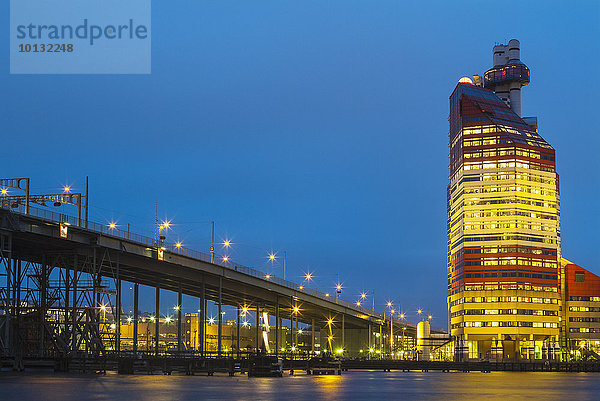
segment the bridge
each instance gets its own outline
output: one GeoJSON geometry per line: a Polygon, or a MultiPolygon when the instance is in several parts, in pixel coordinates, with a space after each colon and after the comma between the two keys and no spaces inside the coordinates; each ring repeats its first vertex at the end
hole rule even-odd
{"type": "MultiPolygon", "coordinates": [[[[404,358],[416,350],[416,327],[408,323],[246,266],[213,258],[214,254],[203,253],[164,241],[162,236],[153,238],[122,230],[115,226],[88,221],[87,194],[68,198],[57,195],[30,196],[28,180],[26,197],[0,198],[0,352],[4,358],[51,358],[112,355],[120,353],[150,353],[155,356],[179,353],[219,357],[234,354],[268,352],[293,358],[328,352],[345,356],[404,358]],[[161,322],[161,290],[177,293],[175,345],[170,347],[162,340],[165,322],[161,322]],[[182,295],[197,298],[197,341],[190,342],[188,314],[182,314],[182,295]],[[252,351],[240,345],[240,317],[252,310],[255,316],[252,351]],[[212,351],[207,348],[207,302],[213,302],[219,310],[216,323],[216,349],[212,351]],[[140,286],[154,287],[155,310],[152,316],[140,316],[140,286]],[[225,305],[237,309],[237,320],[227,348],[223,346],[224,324],[222,310],[225,305]],[[62,202],[78,206],[77,217],[33,206],[47,201],[62,202]],[[133,283],[133,315],[124,320],[122,290],[123,282],[133,283]],[[310,326],[310,341],[300,344],[298,339],[298,323],[310,326]],[[124,340],[124,326],[128,326],[133,333],[124,340]],[[146,328],[146,334],[139,332],[142,322],[146,328]],[[80,216],[83,204],[85,216],[80,216]]],[[[20,182],[3,180],[0,185],[12,184],[18,187],[20,182]]]]}

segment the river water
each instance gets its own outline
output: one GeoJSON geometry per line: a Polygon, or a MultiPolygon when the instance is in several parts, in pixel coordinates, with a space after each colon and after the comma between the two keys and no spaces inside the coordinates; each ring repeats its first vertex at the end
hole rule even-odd
{"type": "Polygon", "coordinates": [[[100,375],[48,374],[25,373],[21,374],[5,372],[0,373],[0,400],[6,401],[51,400],[75,401],[86,400],[160,401],[167,400],[390,400],[500,400],[505,401],[523,399],[544,401],[549,400],[600,400],[600,374],[596,373],[513,372],[469,373],[350,371],[340,376],[309,376],[301,374],[279,378],[248,378],[244,375],[228,376],[183,376],[139,375],[131,376],[112,374],[100,375]]]}

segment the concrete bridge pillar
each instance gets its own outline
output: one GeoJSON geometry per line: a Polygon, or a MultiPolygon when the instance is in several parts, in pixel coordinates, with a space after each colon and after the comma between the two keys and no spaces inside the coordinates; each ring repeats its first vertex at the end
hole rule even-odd
{"type": "Polygon", "coordinates": [[[155,355],[158,356],[159,352],[159,347],[160,329],[159,325],[160,315],[160,287],[156,287],[155,298],[155,355]]]}
{"type": "Polygon", "coordinates": [[[201,290],[200,295],[200,303],[199,324],[199,328],[200,332],[199,335],[199,339],[200,353],[203,358],[205,353],[206,337],[205,333],[206,331],[206,308],[205,287],[204,276],[202,276],[201,290]]]}
{"type": "Polygon", "coordinates": [[[311,322],[311,350],[313,356],[315,352],[315,319],[313,318],[311,322]]]}
{"type": "Polygon", "coordinates": [[[280,325],[279,310],[279,301],[278,298],[276,302],[275,315],[275,319],[276,323],[275,328],[275,355],[278,356],[279,352],[279,329],[280,325]]]}
{"type": "Polygon", "coordinates": [[[344,350],[345,348],[345,315],[342,315],[342,319],[341,336],[341,349],[344,350]]]}
{"type": "Polygon", "coordinates": [[[219,277],[218,300],[218,337],[217,342],[218,340],[218,346],[217,351],[218,357],[221,357],[222,347],[222,277],[219,277]]]}
{"type": "Polygon", "coordinates": [[[178,352],[182,352],[182,288],[181,283],[179,283],[178,298],[178,302],[177,309],[178,313],[177,332],[177,348],[178,352]]]}
{"type": "MultiPolygon", "coordinates": [[[[116,309],[117,307],[116,316],[116,330],[115,348],[118,353],[121,349],[121,309],[122,299],[121,288],[120,267],[119,254],[117,254],[116,265],[116,292],[117,290],[116,299],[116,309]]],[[[73,312],[74,314],[74,307],[73,312]]],[[[68,301],[67,304],[68,307],[68,301]]]]}
{"type": "Polygon", "coordinates": [[[138,349],[138,322],[139,318],[138,314],[139,304],[139,284],[134,282],[134,306],[133,329],[133,352],[136,353],[138,349]]]}

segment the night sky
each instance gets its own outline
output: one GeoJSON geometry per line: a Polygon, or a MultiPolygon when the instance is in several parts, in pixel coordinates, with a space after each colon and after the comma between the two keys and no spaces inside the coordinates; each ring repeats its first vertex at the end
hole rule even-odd
{"type": "MultiPolygon", "coordinates": [[[[34,193],[58,192],[65,183],[83,191],[86,174],[90,180],[90,220],[105,223],[116,220],[121,228],[153,236],[156,201],[160,218],[172,219],[173,227],[167,234],[167,241],[181,240],[185,246],[207,252],[210,245],[210,221],[216,221],[216,240],[232,239],[231,259],[282,276],[283,251],[287,251],[288,279],[300,282],[307,270],[315,275],[310,287],[333,292],[337,273],[344,286],[342,297],[355,302],[360,292],[375,289],[376,308],[383,311],[386,300],[399,304],[413,322],[419,307],[434,314],[433,326],[446,327],[446,192],[448,169],[448,98],[460,77],[485,72],[492,64],[492,45],[516,38],[521,41],[521,60],[531,68],[531,84],[522,90],[523,116],[538,116],[539,132],[557,151],[557,169],[560,175],[562,254],[570,260],[600,275],[600,181],[598,103],[600,84],[600,1],[457,2],[349,1],[154,1],[152,13],[152,75],[9,75],[8,39],[1,42],[0,125],[2,132],[2,177],[31,176],[34,193]],[[266,258],[268,251],[277,252],[277,263],[271,264],[266,258]]],[[[8,33],[8,2],[2,2],[1,29],[8,33]]],[[[152,296],[141,303],[142,309],[152,310],[152,296]]],[[[184,300],[185,312],[196,308],[184,300]]]]}

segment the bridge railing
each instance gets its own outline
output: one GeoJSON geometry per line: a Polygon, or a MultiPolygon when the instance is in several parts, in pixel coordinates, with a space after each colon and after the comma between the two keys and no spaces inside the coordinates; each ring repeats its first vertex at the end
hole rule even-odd
{"type": "MultiPolygon", "coordinates": [[[[101,234],[134,242],[151,247],[157,247],[157,242],[155,238],[133,233],[128,230],[123,230],[115,226],[114,228],[107,224],[88,221],[87,226],[82,219],[62,213],[55,212],[29,205],[29,215],[52,222],[67,224],[71,226],[82,228],[101,234]]],[[[384,319],[384,315],[355,304],[306,287],[293,282],[274,275],[269,275],[259,270],[228,261],[215,260],[214,264],[287,287],[294,290],[302,292],[345,307],[355,311],[375,317],[379,319],[384,319]]],[[[209,254],[174,244],[170,243],[164,243],[160,246],[169,252],[210,263],[211,258],[209,254]]],[[[0,207],[25,215],[25,206],[21,204],[16,206],[0,203],[0,207]]],[[[394,318],[396,324],[407,324],[407,323],[394,318]]]]}

